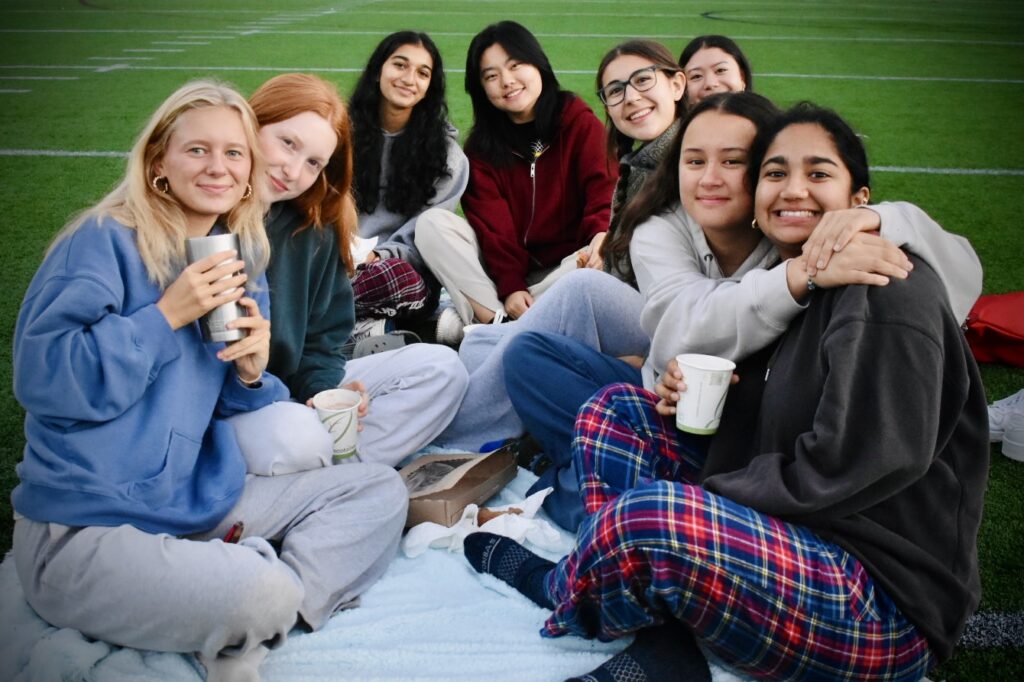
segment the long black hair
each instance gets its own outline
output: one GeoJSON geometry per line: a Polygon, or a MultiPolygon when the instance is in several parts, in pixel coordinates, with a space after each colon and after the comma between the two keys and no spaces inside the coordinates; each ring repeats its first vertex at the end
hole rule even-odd
{"type": "Polygon", "coordinates": [[[488,98],[483,86],[480,64],[483,53],[494,44],[500,44],[511,58],[535,67],[541,75],[542,90],[534,109],[536,130],[542,141],[550,142],[557,132],[564,103],[571,94],[562,90],[548,58],[534,35],[522,25],[513,21],[502,21],[486,27],[472,39],[467,55],[465,74],[465,88],[471,99],[475,120],[465,143],[467,153],[484,158],[496,165],[506,165],[514,161],[509,141],[513,139],[514,124],[508,115],[495,107],[488,98]]]}
{"type": "MultiPolygon", "coordinates": [[[[635,277],[629,257],[629,244],[637,227],[650,218],[671,210],[680,200],[679,166],[683,137],[690,123],[698,116],[707,111],[712,110],[741,117],[750,121],[758,132],[768,127],[779,114],[778,108],[767,98],[752,92],[728,92],[717,94],[703,99],[690,110],[653,177],[647,181],[635,198],[624,208],[619,230],[603,243],[603,258],[620,264],[627,277],[635,277]]],[[[750,184],[747,189],[752,193],[754,184],[750,184]]]]}
{"type": "Polygon", "coordinates": [[[442,58],[434,42],[425,32],[401,31],[387,36],[377,46],[371,55],[350,99],[350,113],[353,123],[354,185],[357,207],[361,213],[368,214],[376,211],[380,199],[380,179],[384,133],[380,126],[380,76],[385,62],[403,45],[421,46],[429,53],[433,62],[431,78],[425,97],[415,106],[404,132],[395,138],[391,146],[386,191],[383,201],[385,209],[409,218],[419,212],[436,193],[436,185],[441,179],[452,175],[447,163],[449,129],[448,110],[445,98],[445,79],[442,58]]]}

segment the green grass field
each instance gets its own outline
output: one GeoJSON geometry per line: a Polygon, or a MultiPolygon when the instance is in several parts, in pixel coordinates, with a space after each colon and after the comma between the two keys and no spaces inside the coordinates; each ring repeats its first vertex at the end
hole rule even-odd
{"type": "MultiPolygon", "coordinates": [[[[10,493],[23,446],[22,413],[11,392],[11,337],[20,300],[49,240],[71,214],[96,202],[120,176],[124,153],[149,114],[165,96],[188,79],[208,75],[232,82],[246,94],[275,73],[302,70],[334,80],[347,94],[373,46],[388,32],[408,27],[432,33],[446,60],[450,108],[454,123],[465,133],[470,123],[469,101],[462,88],[465,52],[472,35],[490,22],[513,17],[533,30],[544,45],[564,87],[578,92],[599,112],[593,79],[601,55],[619,41],[640,36],[661,40],[676,54],[693,35],[718,32],[735,38],[754,64],[754,87],[783,106],[806,98],[839,110],[865,135],[874,171],[874,200],[905,199],[920,205],[948,229],[969,237],[985,266],[985,293],[1024,289],[1024,5],[1012,0],[945,1],[902,0],[853,3],[837,1],[649,0],[641,4],[604,0],[529,1],[495,0],[413,2],[390,0],[323,3],[288,0],[4,0],[0,6],[0,202],[7,207],[0,261],[0,513],[0,552],[10,548],[10,493]]],[[[1005,459],[995,448],[981,541],[984,612],[1024,612],[1024,465],[1005,459]]],[[[1024,648],[961,650],[931,679],[1008,680],[1024,678],[1024,648]]],[[[1024,388],[1024,371],[986,365],[982,370],[990,400],[1024,388]]]]}

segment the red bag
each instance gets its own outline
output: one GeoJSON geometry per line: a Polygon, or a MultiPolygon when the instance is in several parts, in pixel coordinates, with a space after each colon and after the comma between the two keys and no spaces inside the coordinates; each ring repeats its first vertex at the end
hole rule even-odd
{"type": "Polygon", "coordinates": [[[966,338],[975,357],[980,362],[1000,362],[1019,367],[1024,367],[1024,291],[981,296],[972,308],[964,325],[966,338]]]}

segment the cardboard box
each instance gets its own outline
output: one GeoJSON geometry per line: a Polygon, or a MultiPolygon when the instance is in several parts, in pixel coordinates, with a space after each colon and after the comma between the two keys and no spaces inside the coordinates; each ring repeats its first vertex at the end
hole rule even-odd
{"type": "Polygon", "coordinates": [[[428,521],[450,527],[460,519],[465,508],[470,504],[481,504],[499,492],[518,473],[513,454],[510,448],[503,448],[484,455],[469,453],[443,453],[421,457],[399,471],[410,490],[410,500],[406,528],[428,521]]]}

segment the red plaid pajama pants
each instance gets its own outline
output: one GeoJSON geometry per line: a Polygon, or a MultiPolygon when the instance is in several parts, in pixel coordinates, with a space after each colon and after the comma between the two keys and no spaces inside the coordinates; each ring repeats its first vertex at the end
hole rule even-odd
{"type": "Polygon", "coordinates": [[[673,420],[656,414],[657,396],[633,386],[618,383],[602,390],[579,412],[574,448],[585,506],[591,515],[581,525],[573,551],[549,574],[548,590],[557,606],[541,633],[551,637],[569,633],[613,639],[673,617],[686,624],[712,653],[753,677],[769,679],[835,680],[917,680],[925,675],[932,661],[927,643],[854,557],[806,528],[768,516],[707,491],[695,483],[707,444],[677,431],[673,420]]]}

